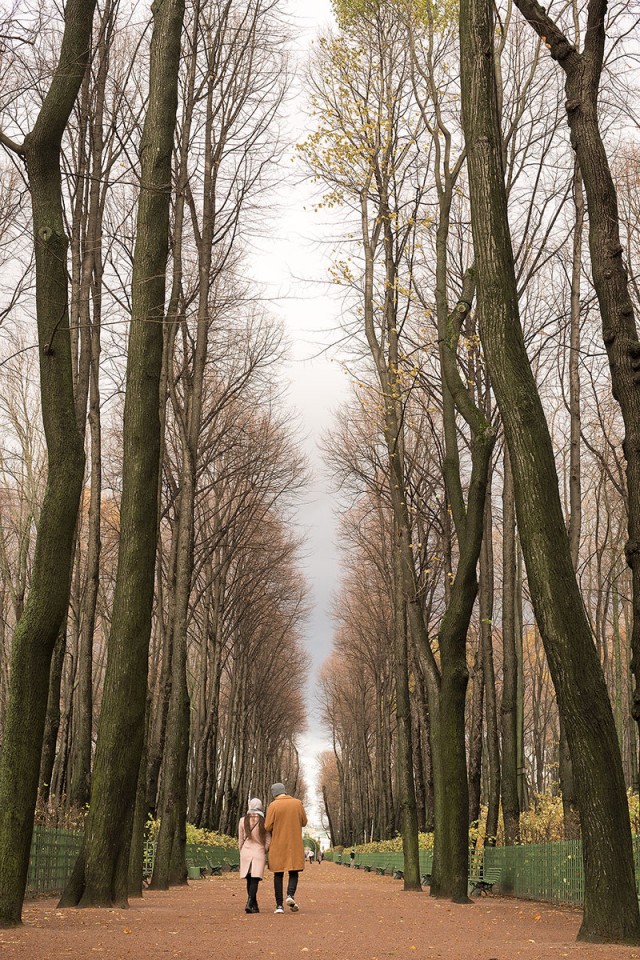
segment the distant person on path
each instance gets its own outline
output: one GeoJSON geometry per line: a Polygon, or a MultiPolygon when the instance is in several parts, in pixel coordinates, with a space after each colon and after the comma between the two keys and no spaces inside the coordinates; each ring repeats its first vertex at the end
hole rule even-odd
{"type": "Polygon", "coordinates": [[[288,870],[288,879],[286,903],[294,913],[300,908],[294,899],[297,887],[299,872],[304,870],[305,855],[301,829],[307,824],[307,817],[301,801],[287,794],[283,783],[275,783],[271,788],[273,799],[267,810],[264,827],[272,836],[269,852],[269,868],[274,874],[274,888],[276,905],[275,914],[283,914],[283,886],[284,872],[288,870]]]}
{"type": "Polygon", "coordinates": [[[316,859],[318,864],[322,863],[323,857],[323,853],[321,848],[319,848],[317,852],[317,856],[316,859]]]}
{"type": "Polygon", "coordinates": [[[254,798],[249,801],[247,813],[239,822],[238,839],[240,854],[240,874],[242,878],[246,878],[246,883],[248,899],[245,908],[245,913],[259,913],[257,894],[259,882],[263,879],[266,862],[266,854],[270,847],[271,835],[265,828],[263,803],[259,798],[254,798]]]}

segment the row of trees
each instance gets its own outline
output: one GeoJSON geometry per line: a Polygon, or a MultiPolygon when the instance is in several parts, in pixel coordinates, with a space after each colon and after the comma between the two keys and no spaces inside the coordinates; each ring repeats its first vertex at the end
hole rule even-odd
{"type": "MultiPolygon", "coordinates": [[[[334,739],[334,755],[326,761],[325,804],[334,839],[345,842],[402,831],[406,888],[419,888],[417,829],[435,827],[432,893],[467,900],[468,824],[478,818],[483,783],[488,837],[496,837],[501,808],[506,842],[516,842],[528,790],[550,783],[550,760],[558,765],[568,834],[582,830],[586,883],[582,937],[637,941],[639,930],[625,782],[637,784],[636,693],[628,674],[637,668],[636,470],[637,337],[634,320],[635,285],[629,283],[621,254],[634,256],[638,239],[634,215],[619,225],[617,195],[602,139],[628,127],[630,96],[618,69],[629,24],[622,10],[605,26],[605,7],[596,1],[568,6],[556,24],[535,4],[517,2],[523,14],[479,0],[462,1],[459,12],[427,3],[346,0],[336,4],[339,30],[324,37],[308,78],[316,128],[300,148],[308,169],[324,186],[322,205],[352,215],[334,266],[334,280],[345,289],[358,389],[328,449],[340,483],[356,501],[343,521],[347,576],[338,602],[336,650],[323,675],[324,708],[334,739]],[[569,131],[563,113],[561,77],[547,66],[548,50],[566,74],[569,131]],[[602,883],[611,884],[612,900],[601,899],[602,883]],[[588,212],[590,263],[585,251],[588,212]]],[[[623,213],[630,208],[629,177],[638,153],[630,147],[616,156],[623,213]]]]}
{"type": "Polygon", "coordinates": [[[2,31],[12,39],[3,50],[3,171],[13,171],[2,211],[3,257],[14,282],[4,319],[0,535],[2,625],[0,659],[0,796],[0,924],[19,923],[36,801],[53,813],[87,811],[84,848],[61,903],[111,905],[141,893],[142,844],[148,816],[161,817],[153,886],[185,881],[186,818],[200,826],[233,833],[248,795],[267,795],[268,784],[281,779],[302,790],[295,740],[306,722],[302,693],[306,665],[299,634],[307,607],[291,513],[307,469],[287,424],[280,382],[286,344],[247,276],[247,245],[263,221],[282,149],[277,125],[288,82],[286,35],[278,4],[269,0],[166,0],[151,9],[114,0],[98,6],[68,0],[62,33],[56,9],[15,10],[2,31]],[[31,195],[32,231],[14,196],[31,195]],[[50,79],[45,64],[59,46],[59,65],[50,79]],[[35,308],[39,326],[37,347],[29,316],[35,308]],[[38,397],[35,348],[40,361],[38,397]]]}

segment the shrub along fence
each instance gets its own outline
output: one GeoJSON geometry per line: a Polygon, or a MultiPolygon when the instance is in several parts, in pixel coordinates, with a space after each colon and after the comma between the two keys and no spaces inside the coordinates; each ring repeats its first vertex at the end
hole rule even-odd
{"type": "MultiPolygon", "coordinates": [[[[71,873],[82,844],[83,832],[36,825],[33,834],[26,891],[27,896],[47,894],[54,895],[62,892],[71,873]]],[[[189,878],[194,879],[208,873],[216,873],[226,869],[234,869],[239,862],[239,854],[237,849],[190,843],[187,847],[187,860],[189,867],[189,878]]],[[[152,875],[155,845],[151,840],[145,844],[143,872],[146,879],[152,875]]]]}
{"type": "MultiPolygon", "coordinates": [[[[531,845],[520,845],[505,847],[485,847],[482,857],[470,850],[470,873],[477,877],[489,873],[500,878],[493,885],[494,892],[521,898],[539,900],[559,904],[582,904],[584,895],[584,879],[581,840],[531,845]]],[[[355,858],[351,858],[349,849],[345,848],[343,852],[328,851],[325,857],[339,863],[361,869],[390,873],[403,869],[403,853],[356,853],[355,858]]],[[[420,850],[420,871],[423,876],[431,873],[432,851],[420,850]]],[[[640,891],[640,835],[633,838],[637,882],[640,891]]]]}

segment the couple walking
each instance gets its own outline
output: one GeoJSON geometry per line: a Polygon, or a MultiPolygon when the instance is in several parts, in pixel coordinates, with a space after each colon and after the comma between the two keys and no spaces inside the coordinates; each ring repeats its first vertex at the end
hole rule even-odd
{"type": "Polygon", "coordinates": [[[295,900],[299,872],[304,869],[304,849],[301,829],[307,824],[307,818],[301,801],[287,794],[283,783],[275,783],[271,788],[273,799],[265,814],[261,800],[255,798],[250,800],[246,814],[239,824],[240,874],[246,881],[248,898],[245,908],[246,913],[258,913],[257,894],[259,881],[263,879],[268,852],[268,867],[274,873],[275,914],[284,914],[283,897],[284,871],[288,871],[288,878],[286,904],[295,913],[299,908],[295,900]]]}

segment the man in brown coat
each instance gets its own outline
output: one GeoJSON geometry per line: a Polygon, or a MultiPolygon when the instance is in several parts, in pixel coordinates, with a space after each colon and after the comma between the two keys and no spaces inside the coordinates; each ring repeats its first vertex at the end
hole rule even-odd
{"type": "Polygon", "coordinates": [[[283,914],[283,882],[284,872],[288,871],[287,895],[286,902],[292,912],[297,912],[299,908],[294,898],[297,886],[299,872],[304,869],[304,849],[301,829],[307,824],[307,818],[301,801],[287,794],[283,783],[275,783],[271,788],[273,799],[267,810],[264,827],[266,831],[271,833],[271,841],[268,860],[269,869],[274,873],[274,886],[276,905],[275,913],[283,914]]]}

